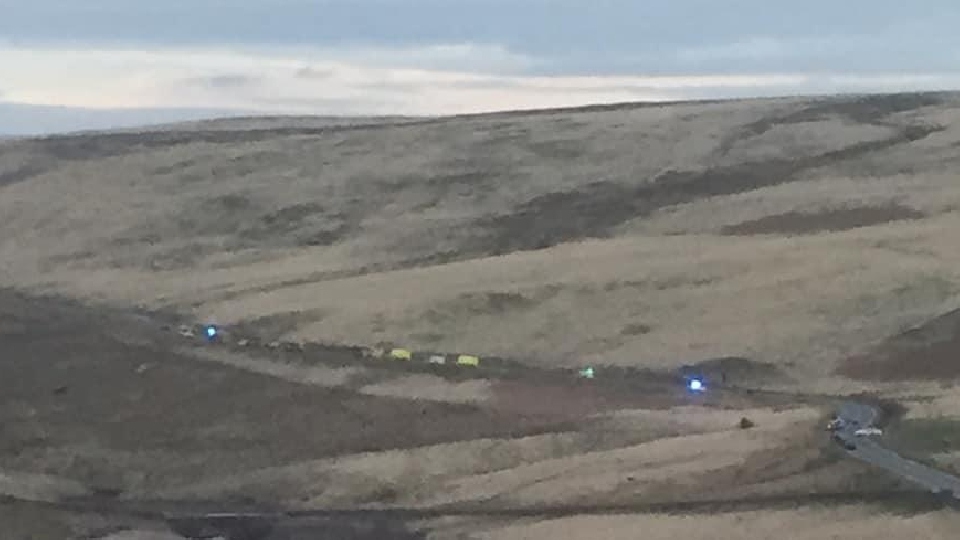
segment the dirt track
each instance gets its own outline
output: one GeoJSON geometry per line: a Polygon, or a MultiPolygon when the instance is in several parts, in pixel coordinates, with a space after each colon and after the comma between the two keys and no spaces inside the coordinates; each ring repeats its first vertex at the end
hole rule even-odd
{"type": "MultiPolygon", "coordinates": [[[[874,503],[909,512],[925,512],[943,505],[936,499],[900,489],[888,481],[847,492],[802,494],[790,493],[725,498],[612,504],[517,506],[463,505],[411,508],[284,511],[247,500],[149,502],[150,491],[201,477],[211,478],[321,457],[490,436],[509,436],[578,429],[578,423],[591,414],[627,408],[663,408],[692,401],[672,377],[626,371],[607,382],[578,380],[566,372],[524,368],[492,383],[490,402],[466,405],[360,395],[351,390],[291,382],[200,361],[182,352],[185,338],[161,327],[161,321],[50,297],[38,298],[3,290],[0,311],[2,417],[3,443],[0,447],[0,470],[53,474],[78,480],[96,493],[53,504],[11,500],[0,503],[0,513],[49,520],[52,540],[64,526],[92,534],[127,528],[132,530],[171,529],[183,535],[227,531],[231,539],[328,538],[426,538],[411,524],[446,516],[473,516],[479,518],[557,517],[584,514],[656,513],[711,513],[804,506],[874,503]],[[267,517],[202,517],[206,513],[239,510],[266,513],[267,517]]],[[[729,407],[793,402],[801,399],[770,392],[747,393],[712,391],[729,407]]],[[[299,353],[270,351],[285,362],[309,362],[310,346],[299,353]]],[[[402,374],[412,366],[388,361],[380,378],[402,374]]],[[[347,358],[333,355],[331,365],[343,365],[347,358]]],[[[389,494],[370,503],[391,504],[389,494]]]]}
{"type": "Polygon", "coordinates": [[[475,437],[515,436],[567,429],[571,426],[542,415],[477,406],[364,395],[347,390],[294,383],[215,365],[172,352],[183,338],[159,331],[149,323],[104,312],[97,313],[57,300],[36,301],[7,291],[0,302],[0,333],[3,349],[0,367],[3,431],[0,466],[19,470],[63,474],[106,489],[124,488],[135,473],[138,489],[149,490],[196,477],[228,474],[258,467],[357,452],[424,445],[475,437]]]}
{"type": "MultiPolygon", "coordinates": [[[[127,523],[131,517],[152,522],[162,518],[244,507],[276,512],[251,501],[188,502],[175,505],[125,502],[118,499],[147,500],[151,491],[203,478],[212,479],[264,467],[345,454],[483,437],[514,436],[578,429],[578,423],[593,413],[626,408],[660,408],[697,401],[670,377],[584,381],[543,370],[526,370],[493,384],[490,402],[466,405],[362,395],[345,388],[327,388],[266,377],[197,360],[174,350],[183,348],[183,337],[161,329],[155,320],[104,309],[94,309],[57,298],[35,298],[3,290],[0,314],[3,359],[0,363],[0,391],[3,396],[3,444],[0,448],[0,470],[50,474],[78,481],[94,494],[74,496],[74,506],[37,506],[44,511],[74,511],[97,523],[127,523]]],[[[368,514],[366,510],[292,512],[295,524],[283,526],[316,536],[326,530],[365,539],[363,528],[377,522],[371,536],[389,530],[397,537],[419,538],[416,532],[401,533],[404,522],[448,515],[529,516],[637,512],[712,512],[748,508],[862,500],[862,492],[805,497],[794,495],[654,504],[544,506],[527,508],[463,507],[393,510],[368,514]]],[[[719,391],[712,393],[730,405],[783,402],[783,396],[759,393],[738,399],[719,391]]],[[[391,496],[387,493],[370,503],[390,504],[391,496]]],[[[61,493],[40,493],[40,497],[58,500],[61,493]]],[[[389,362],[386,373],[406,368],[389,362]]],[[[231,520],[225,527],[248,527],[231,520]]]]}

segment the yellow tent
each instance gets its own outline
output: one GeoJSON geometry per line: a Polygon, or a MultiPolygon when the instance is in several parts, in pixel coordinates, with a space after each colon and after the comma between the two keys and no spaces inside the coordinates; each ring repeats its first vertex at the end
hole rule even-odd
{"type": "Polygon", "coordinates": [[[391,350],[390,355],[391,358],[399,360],[411,360],[412,354],[409,350],[401,348],[395,348],[391,350]]]}
{"type": "Polygon", "coordinates": [[[460,354],[457,359],[457,365],[474,366],[479,366],[479,357],[471,355],[466,355],[460,354]]]}

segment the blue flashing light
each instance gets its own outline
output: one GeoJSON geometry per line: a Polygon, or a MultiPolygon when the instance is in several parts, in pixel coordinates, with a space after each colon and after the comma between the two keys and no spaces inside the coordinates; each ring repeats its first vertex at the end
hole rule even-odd
{"type": "Polygon", "coordinates": [[[689,381],[688,386],[689,390],[696,392],[704,390],[703,383],[700,379],[694,378],[689,381]]]}
{"type": "Polygon", "coordinates": [[[205,330],[206,336],[210,339],[211,339],[215,338],[218,332],[218,331],[215,325],[208,325],[205,330]]]}

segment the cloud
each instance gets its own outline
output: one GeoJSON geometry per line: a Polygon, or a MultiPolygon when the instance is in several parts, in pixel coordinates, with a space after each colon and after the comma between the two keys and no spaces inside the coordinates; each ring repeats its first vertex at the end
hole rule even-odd
{"type": "Polygon", "coordinates": [[[407,68],[427,70],[458,71],[468,70],[474,73],[500,74],[509,73],[519,74],[537,66],[537,61],[531,56],[515,53],[501,45],[477,44],[467,43],[465,44],[441,44],[384,48],[368,47],[344,49],[329,51],[324,56],[333,57],[344,62],[374,67],[407,68]]]}
{"type": "Polygon", "coordinates": [[[332,77],[335,73],[335,71],[330,69],[320,69],[309,66],[307,66],[297,70],[295,75],[299,78],[308,79],[326,79],[332,77]]]}
{"type": "MultiPolygon", "coordinates": [[[[545,59],[519,54],[496,44],[459,44],[393,48],[226,47],[76,48],[0,46],[0,65],[4,66],[5,102],[91,109],[191,109],[251,111],[267,114],[378,115],[431,115],[570,106],[617,101],[654,101],[821,93],[960,88],[960,72],[842,74],[774,71],[710,74],[693,70],[687,75],[594,75],[544,74],[545,59]]],[[[673,54],[689,64],[736,58],[772,61],[792,53],[791,42],[762,37],[734,42],[724,46],[681,49],[673,54]]]]}
{"type": "Polygon", "coordinates": [[[763,0],[603,0],[585,9],[582,0],[166,0],[158,3],[123,0],[33,0],[6,5],[0,18],[0,78],[6,102],[70,107],[87,110],[160,110],[204,108],[298,114],[435,114],[572,105],[609,101],[768,96],[791,94],[959,88],[960,66],[960,13],[955,0],[928,0],[922,3],[891,0],[810,0],[790,2],[763,0]]]}
{"type": "Polygon", "coordinates": [[[247,88],[257,86],[262,80],[257,77],[245,74],[222,74],[213,76],[197,77],[186,81],[190,84],[216,89],[230,89],[247,88]]]}
{"type": "Polygon", "coordinates": [[[591,101],[671,98],[666,88],[642,90],[616,78],[607,81],[584,78],[553,78],[524,76],[516,71],[533,63],[498,47],[461,44],[378,51],[368,48],[343,50],[275,48],[256,50],[216,48],[135,50],[30,48],[0,48],[0,63],[10,70],[14,83],[6,100],[22,103],[97,108],[188,107],[223,107],[260,110],[267,113],[369,114],[437,114],[471,112],[518,107],[556,106],[591,101]]]}
{"type": "Polygon", "coordinates": [[[786,40],[765,36],[758,36],[717,45],[683,48],[676,52],[673,57],[683,63],[691,63],[739,60],[781,60],[794,56],[802,56],[817,52],[828,44],[838,45],[835,40],[815,39],[786,40]]]}

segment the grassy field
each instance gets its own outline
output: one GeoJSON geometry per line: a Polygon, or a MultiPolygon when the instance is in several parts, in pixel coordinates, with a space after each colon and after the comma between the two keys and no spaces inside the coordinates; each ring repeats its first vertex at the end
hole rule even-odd
{"type": "MultiPolygon", "coordinates": [[[[796,509],[657,515],[430,521],[425,526],[437,538],[635,537],[714,537],[773,538],[777,522],[797,537],[948,537],[949,516],[930,511],[903,520],[867,503],[831,510],[810,506],[801,497],[820,492],[869,493],[903,487],[839,456],[821,437],[825,403],[766,403],[753,396],[725,394],[701,403],[654,377],[637,388],[598,379],[594,387],[555,382],[535,369],[589,364],[630,366],[672,373],[690,363],[742,385],[826,393],[877,392],[903,400],[908,414],[899,425],[930,459],[956,462],[956,447],[943,441],[955,432],[960,321],[960,188],[953,172],[960,163],[960,95],[933,93],[617,106],[428,119],[238,119],[128,131],[0,141],[0,288],[0,455],[0,494],[43,500],[113,491],[124,501],[158,497],[281,504],[304,509],[329,505],[495,503],[515,506],[600,503],[641,505],[656,501],[797,495],[796,509]],[[293,360],[288,355],[195,346],[170,333],[143,309],[208,320],[274,339],[360,344],[394,343],[420,350],[505,356],[532,367],[512,380],[452,378],[367,365],[293,360]],[[738,427],[742,416],[757,423],[753,430],[738,427]]],[[[36,533],[52,538],[73,525],[67,520],[36,533]]]]}
{"type": "Polygon", "coordinates": [[[488,531],[476,538],[504,540],[531,538],[579,539],[599,535],[611,539],[633,539],[641,530],[644,538],[660,540],[672,540],[678,538],[701,540],[716,539],[718,535],[755,540],[810,540],[826,538],[861,539],[896,539],[917,534],[927,538],[949,538],[956,525],[956,518],[949,514],[931,514],[909,517],[878,515],[869,508],[844,508],[835,510],[815,509],[796,511],[773,511],[737,513],[719,516],[668,516],[582,517],[547,521],[528,525],[512,525],[488,531]]]}
{"type": "Polygon", "coordinates": [[[951,94],[811,100],[787,99],[509,114],[339,128],[167,130],[142,134],[110,134],[8,142],[0,158],[3,283],[87,297],[183,310],[226,323],[299,312],[287,337],[366,343],[389,340],[415,347],[516,355],[537,363],[566,364],[588,361],[668,366],[718,355],[739,355],[779,363],[806,380],[829,372],[846,354],[956,306],[958,253],[950,248],[959,218],[960,191],[951,175],[960,134],[958,100],[951,94]]]}
{"type": "MultiPolygon", "coordinates": [[[[400,365],[356,364],[346,375],[329,366],[291,363],[262,352],[230,353],[215,347],[192,345],[147,317],[50,297],[38,298],[5,291],[0,304],[0,332],[5,360],[0,363],[3,438],[0,447],[0,494],[26,501],[98,500],[108,508],[140,500],[207,501],[207,509],[247,505],[304,509],[392,504],[412,507],[451,504],[493,504],[513,508],[608,504],[634,505],[640,511],[652,502],[745,499],[781,506],[795,497],[800,506],[812,492],[866,494],[903,489],[896,481],[873,474],[866,466],[844,460],[818,432],[824,412],[814,405],[767,405],[734,396],[703,402],[679,390],[622,394],[615,381],[587,385],[556,382],[535,372],[508,380],[455,381],[428,375],[411,375],[400,365]],[[756,424],[749,430],[740,427],[743,416],[756,424]]],[[[76,516],[0,500],[0,512],[16,516],[15,526],[40,538],[54,538],[128,528],[140,532],[114,538],[146,539],[166,526],[111,513],[76,516]],[[31,527],[27,516],[43,515],[43,527],[31,527]]],[[[360,523],[336,524],[363,539],[360,523]]],[[[422,527],[442,536],[447,527],[430,521],[422,527]]],[[[332,530],[329,522],[318,528],[306,527],[304,535],[332,530]]],[[[688,510],[713,516],[715,509],[688,510]]]]}

